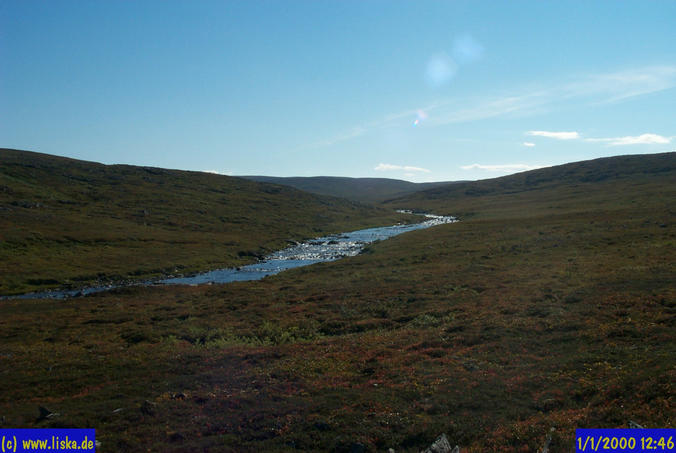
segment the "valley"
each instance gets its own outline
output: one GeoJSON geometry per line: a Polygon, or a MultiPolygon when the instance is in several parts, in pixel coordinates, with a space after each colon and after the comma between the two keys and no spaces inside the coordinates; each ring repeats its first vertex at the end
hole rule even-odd
{"type": "MultiPolygon", "coordinates": [[[[579,427],[625,427],[630,420],[647,427],[674,427],[676,292],[674,285],[676,246],[676,153],[588,160],[489,180],[438,187],[410,194],[376,207],[292,192],[309,218],[328,218],[312,227],[290,217],[281,231],[229,230],[207,210],[200,216],[204,231],[168,224],[181,218],[173,201],[154,203],[150,194],[141,205],[165,206],[166,214],[149,214],[145,225],[110,195],[107,202],[120,210],[109,229],[66,226],[100,222],[100,204],[83,202],[75,213],[59,206],[55,189],[18,184],[20,170],[2,165],[3,205],[11,208],[3,218],[3,246],[10,239],[37,250],[69,227],[57,250],[88,245],[92,260],[110,245],[92,240],[114,230],[122,237],[162,234],[177,257],[195,257],[209,249],[203,261],[244,262],[235,250],[263,250],[288,238],[314,234],[313,228],[334,231],[366,211],[358,222],[392,222],[401,208],[459,216],[460,222],[414,231],[368,245],[359,255],[291,270],[257,281],[201,286],[130,287],[67,300],[0,300],[0,324],[3,388],[0,411],[6,424],[19,427],[96,427],[103,451],[294,451],[421,451],[443,432],[464,451],[538,451],[550,433],[552,451],[566,451],[579,427]],[[209,241],[237,234],[239,244],[217,259],[209,241]],[[39,207],[25,208],[10,204],[14,198],[47,205],[50,222],[38,227],[39,207]],[[40,405],[60,415],[39,420],[40,405]]],[[[26,289],[25,274],[38,279],[75,274],[71,259],[49,247],[41,257],[49,256],[56,274],[32,266],[25,254],[3,270],[3,284],[26,289]]],[[[267,201],[280,186],[254,186],[267,201]]],[[[89,192],[71,192],[88,198],[97,186],[89,181],[89,192]]],[[[142,179],[146,169],[124,169],[142,179]]],[[[116,265],[127,270],[133,261],[126,258],[116,265]]],[[[258,209],[256,221],[271,217],[258,209]]],[[[210,183],[210,175],[193,175],[210,183]]],[[[124,182],[113,193],[124,194],[124,182]]],[[[226,177],[223,184],[241,184],[226,177]]]]}

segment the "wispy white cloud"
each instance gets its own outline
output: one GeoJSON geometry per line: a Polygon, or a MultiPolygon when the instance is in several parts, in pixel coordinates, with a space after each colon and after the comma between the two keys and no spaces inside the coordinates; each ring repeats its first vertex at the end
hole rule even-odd
{"type": "Polygon", "coordinates": [[[528,131],[525,135],[534,136],[538,136],[556,139],[561,140],[568,140],[579,139],[580,137],[579,133],[574,131],[570,132],[562,132],[540,131],[528,131]]]}
{"type": "Polygon", "coordinates": [[[563,102],[577,102],[583,105],[616,102],[638,96],[657,92],[676,87],[676,65],[671,66],[651,66],[631,70],[581,76],[557,83],[534,85],[515,89],[512,94],[481,99],[460,103],[455,100],[443,100],[425,109],[429,116],[428,125],[438,125],[476,121],[499,117],[519,115],[530,116],[555,109],[563,102]],[[468,105],[459,109],[457,105],[468,105]]]}
{"type": "Polygon", "coordinates": [[[428,124],[435,126],[457,123],[462,123],[483,120],[526,112],[534,112],[543,104],[540,93],[530,93],[522,95],[499,97],[498,98],[478,100],[473,102],[468,102],[469,107],[459,108],[455,108],[458,102],[447,101],[443,103],[439,103],[434,107],[427,107],[429,117],[428,124]]]}
{"type": "Polygon", "coordinates": [[[530,147],[535,147],[536,145],[535,143],[529,142],[523,142],[523,146],[530,147]]]}
{"type": "Polygon", "coordinates": [[[582,95],[599,97],[594,103],[612,103],[634,97],[665,90],[676,86],[676,65],[662,65],[660,66],[652,66],[609,73],[587,75],[569,83],[565,86],[563,92],[571,96],[578,96],[582,95]]]}
{"type": "Polygon", "coordinates": [[[641,144],[670,144],[673,137],[666,137],[656,134],[646,133],[638,136],[629,136],[609,138],[589,138],[584,140],[591,142],[605,142],[612,146],[638,145],[641,144]]]}
{"type": "MultiPolygon", "coordinates": [[[[656,134],[649,133],[645,133],[637,136],[628,136],[605,138],[584,138],[584,141],[591,142],[599,142],[606,143],[610,146],[637,145],[644,144],[670,144],[673,137],[667,137],[656,134]]],[[[562,140],[567,140],[580,139],[583,137],[577,132],[561,132],[539,131],[528,131],[525,135],[534,136],[538,136],[562,140]]],[[[536,146],[532,143],[524,142],[524,146],[536,146]]]]}
{"type": "Polygon", "coordinates": [[[354,126],[351,130],[345,131],[332,137],[325,140],[318,141],[307,145],[307,148],[311,148],[326,147],[334,145],[338,143],[350,140],[356,138],[365,134],[369,130],[363,126],[354,126]]]}
{"type": "Polygon", "coordinates": [[[523,171],[536,169],[544,167],[539,166],[524,164],[503,164],[493,165],[472,164],[459,167],[464,170],[484,170],[489,171],[510,172],[523,171]]]}
{"type": "MultiPolygon", "coordinates": [[[[409,127],[414,124],[419,111],[424,111],[427,116],[425,122],[426,128],[451,124],[478,121],[501,117],[516,116],[529,116],[554,110],[564,103],[575,102],[581,105],[590,105],[617,102],[631,98],[661,91],[676,87],[676,65],[666,66],[649,66],[632,70],[583,75],[548,84],[533,84],[514,89],[511,93],[488,97],[469,99],[440,99],[425,105],[385,115],[378,119],[355,126],[326,140],[314,142],[303,148],[327,147],[365,135],[373,131],[394,127],[409,127]]],[[[580,136],[569,135],[568,138],[549,136],[560,139],[576,139],[580,136]]],[[[549,131],[530,131],[543,133],[549,131]]]]}
{"type": "MultiPolygon", "coordinates": [[[[335,145],[339,143],[351,140],[362,136],[373,130],[384,129],[400,123],[403,119],[407,120],[414,117],[420,118],[421,113],[427,118],[426,114],[424,113],[426,109],[421,109],[417,108],[396,113],[389,114],[379,119],[356,126],[348,130],[342,132],[328,139],[314,142],[303,147],[303,149],[314,148],[321,148],[335,145]]],[[[437,104],[431,104],[426,108],[435,108],[437,104]]]]}
{"type": "MultiPolygon", "coordinates": [[[[610,146],[639,145],[664,145],[670,143],[673,137],[666,137],[656,134],[643,134],[639,135],[629,135],[622,137],[598,138],[585,138],[584,141],[589,142],[595,142],[606,143],[610,146]]],[[[551,138],[559,140],[576,140],[583,137],[577,132],[559,132],[537,131],[527,131],[526,135],[551,138]]],[[[535,144],[528,144],[524,143],[525,146],[535,146],[535,144]]]]}
{"type": "Polygon", "coordinates": [[[415,172],[419,172],[430,173],[431,170],[419,167],[412,166],[392,165],[394,164],[379,163],[373,170],[380,171],[404,171],[410,173],[415,172]]]}

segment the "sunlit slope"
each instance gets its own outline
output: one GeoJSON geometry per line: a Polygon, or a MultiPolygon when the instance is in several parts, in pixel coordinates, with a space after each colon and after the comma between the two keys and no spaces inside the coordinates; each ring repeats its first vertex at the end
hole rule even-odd
{"type": "Polygon", "coordinates": [[[385,178],[359,178],[319,176],[315,177],[282,177],[260,176],[243,176],[244,178],[261,182],[266,182],[288,186],[316,194],[335,196],[361,202],[375,203],[422,190],[454,183],[445,182],[423,183],[417,183],[401,180],[385,178]]]}
{"type": "Polygon", "coordinates": [[[89,282],[102,277],[142,276],[174,269],[193,270],[240,263],[256,255],[284,246],[287,240],[317,236],[325,233],[395,222],[392,212],[340,199],[301,192],[292,188],[259,183],[220,175],[124,165],[106,165],[23,151],[0,149],[0,295],[60,284],[89,282]]]}
{"type": "Polygon", "coordinates": [[[418,192],[389,201],[385,204],[394,207],[423,209],[443,213],[451,213],[466,218],[496,218],[502,216],[514,217],[584,211],[589,209],[609,211],[618,209],[623,210],[647,203],[673,213],[672,209],[676,198],[676,152],[658,154],[621,156],[578,162],[535,170],[499,178],[448,185],[418,192]]]}

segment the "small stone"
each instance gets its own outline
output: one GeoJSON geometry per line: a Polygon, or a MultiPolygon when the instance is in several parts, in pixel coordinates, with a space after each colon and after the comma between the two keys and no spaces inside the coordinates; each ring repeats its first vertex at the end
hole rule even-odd
{"type": "Polygon", "coordinates": [[[459,453],[459,447],[452,448],[450,444],[446,435],[443,434],[437,438],[431,446],[421,453],[459,453]]]}
{"type": "Polygon", "coordinates": [[[42,406],[39,406],[38,411],[39,409],[39,415],[36,421],[40,421],[56,417],[60,415],[59,413],[55,413],[46,408],[42,406]]]}

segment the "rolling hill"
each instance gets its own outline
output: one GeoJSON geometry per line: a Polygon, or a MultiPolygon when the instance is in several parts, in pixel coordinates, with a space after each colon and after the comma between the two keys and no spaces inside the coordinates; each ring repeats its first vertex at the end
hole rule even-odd
{"type": "Polygon", "coordinates": [[[515,216],[541,215],[546,212],[561,213],[573,210],[584,210],[594,205],[598,210],[624,209],[640,203],[658,203],[670,212],[675,196],[674,185],[676,178],[676,152],[656,154],[619,156],[572,163],[529,171],[498,178],[442,186],[425,190],[388,200],[384,205],[399,208],[411,208],[446,213],[452,212],[465,218],[476,216],[480,218],[504,215],[515,216]]]}
{"type": "Polygon", "coordinates": [[[363,227],[393,223],[402,217],[386,210],[341,199],[307,193],[291,188],[213,174],[123,165],[106,165],[18,150],[0,149],[0,295],[65,284],[81,285],[102,279],[139,278],[166,272],[185,272],[243,263],[294,240],[363,227]]]}
{"type": "Polygon", "coordinates": [[[387,205],[461,214],[462,221],[408,233],[371,245],[358,256],[291,270],[263,280],[211,286],[133,287],[55,303],[50,300],[12,300],[0,302],[0,339],[7,391],[0,393],[0,407],[7,426],[33,428],[94,425],[103,447],[114,451],[377,451],[420,452],[443,433],[464,452],[537,452],[549,443],[549,451],[571,451],[577,428],[624,428],[630,420],[648,428],[673,428],[676,373],[676,231],[674,154],[626,156],[577,163],[410,195],[387,205]],[[38,419],[40,405],[61,416],[38,419]]]}
{"type": "Polygon", "coordinates": [[[241,176],[243,178],[260,182],[271,183],[293,187],[307,192],[338,197],[361,202],[372,203],[378,203],[393,198],[399,197],[417,191],[439,187],[455,183],[449,182],[417,183],[401,180],[382,178],[359,178],[318,176],[314,177],[282,177],[260,176],[241,176]]]}

